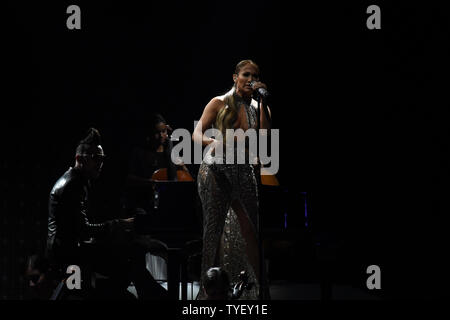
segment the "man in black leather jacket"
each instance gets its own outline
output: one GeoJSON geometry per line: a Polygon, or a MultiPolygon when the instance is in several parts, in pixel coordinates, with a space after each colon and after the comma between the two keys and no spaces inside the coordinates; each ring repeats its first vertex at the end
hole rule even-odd
{"type": "MultiPolygon", "coordinates": [[[[116,288],[126,288],[131,280],[134,282],[139,298],[148,299],[154,299],[165,298],[165,290],[158,284],[154,280],[145,267],[145,252],[131,241],[117,241],[116,236],[120,234],[131,234],[134,228],[134,218],[112,220],[101,223],[92,223],[89,205],[89,194],[92,180],[96,179],[100,174],[105,156],[100,143],[100,135],[96,129],[91,128],[86,138],[80,142],[76,150],[75,161],[75,166],[70,168],[57,180],[50,193],[49,204],[47,255],[53,265],[65,270],[68,265],[77,265],[81,268],[85,267],[110,277],[116,288]]],[[[129,240],[130,236],[124,238],[129,240]]]]}

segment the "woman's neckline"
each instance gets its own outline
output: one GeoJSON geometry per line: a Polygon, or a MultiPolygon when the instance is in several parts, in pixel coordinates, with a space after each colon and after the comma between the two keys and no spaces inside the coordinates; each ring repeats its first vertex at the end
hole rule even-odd
{"type": "Polygon", "coordinates": [[[249,98],[245,98],[240,95],[236,92],[234,92],[234,95],[237,102],[239,102],[244,103],[244,104],[249,106],[251,103],[251,99],[252,101],[251,95],[249,98]]]}

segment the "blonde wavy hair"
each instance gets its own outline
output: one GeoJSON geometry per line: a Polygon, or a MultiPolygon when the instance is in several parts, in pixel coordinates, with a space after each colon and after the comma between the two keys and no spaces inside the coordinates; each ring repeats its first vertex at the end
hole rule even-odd
{"type": "MultiPolygon", "coordinates": [[[[233,125],[237,119],[238,115],[238,109],[236,104],[235,97],[234,93],[236,92],[236,82],[231,89],[225,94],[224,99],[225,106],[220,109],[217,115],[215,123],[216,128],[221,131],[224,141],[226,137],[226,129],[230,129],[233,128],[233,125]]],[[[236,66],[234,74],[238,75],[241,69],[245,66],[249,64],[254,65],[259,73],[259,68],[257,64],[251,60],[241,60],[236,66]]]]}

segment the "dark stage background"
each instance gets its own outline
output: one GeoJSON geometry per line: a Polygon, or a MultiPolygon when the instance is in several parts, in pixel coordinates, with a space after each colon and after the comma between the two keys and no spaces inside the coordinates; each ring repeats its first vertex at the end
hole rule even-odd
{"type": "MultiPolygon", "coordinates": [[[[265,197],[265,227],[269,233],[268,253],[272,261],[271,278],[302,282],[322,281],[323,277],[317,266],[324,265],[333,283],[349,284],[381,298],[439,298],[444,276],[443,214],[448,212],[449,153],[448,96],[449,17],[446,8],[427,2],[407,4],[377,2],[382,12],[382,30],[367,30],[366,25],[368,1],[353,4],[312,2],[286,3],[277,1],[239,2],[186,1],[182,3],[161,1],[145,6],[140,2],[63,2],[55,3],[8,3],[2,13],[8,30],[2,39],[3,63],[1,188],[0,243],[0,298],[22,300],[24,292],[23,268],[26,256],[45,244],[48,194],[55,181],[73,163],[74,149],[87,128],[94,126],[100,130],[108,159],[97,185],[99,204],[105,213],[98,219],[120,215],[119,198],[127,168],[129,152],[152,111],[161,111],[173,128],[186,128],[193,132],[193,120],[198,120],[205,105],[212,97],[223,93],[231,87],[234,67],[239,60],[250,58],[258,63],[270,93],[274,128],[280,128],[280,190],[273,201],[265,197]],[[367,265],[378,264],[382,271],[382,291],[370,292],[365,287],[367,265]],[[81,30],[68,30],[66,9],[72,3],[81,7],[81,30]],[[306,195],[308,208],[306,220],[304,201],[306,195]],[[286,213],[288,221],[287,229],[283,226],[286,213]]],[[[193,165],[189,167],[195,175],[199,166],[193,165]]]]}

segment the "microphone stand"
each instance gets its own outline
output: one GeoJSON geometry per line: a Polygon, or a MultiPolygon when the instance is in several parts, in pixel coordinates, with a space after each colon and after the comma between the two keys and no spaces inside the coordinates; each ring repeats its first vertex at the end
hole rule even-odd
{"type": "MultiPolygon", "coordinates": [[[[260,210],[258,210],[257,219],[256,223],[259,254],[259,299],[261,300],[265,298],[265,290],[267,285],[266,280],[265,271],[264,254],[262,238],[261,221],[261,215],[260,210]]],[[[258,95],[257,122],[257,158],[259,162],[259,134],[261,125],[260,121],[261,115],[261,111],[260,109],[262,104],[264,110],[264,114],[270,125],[271,123],[271,118],[268,111],[265,99],[262,95],[258,95]]],[[[259,176],[257,178],[258,191],[258,195],[262,194],[260,191],[262,185],[261,176],[261,172],[259,172],[259,176]]],[[[260,171],[263,165],[259,163],[260,171]]],[[[270,299],[270,295],[266,298],[270,299]]]]}

